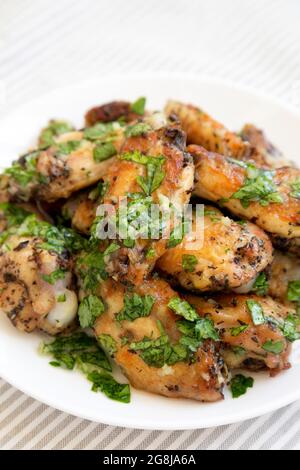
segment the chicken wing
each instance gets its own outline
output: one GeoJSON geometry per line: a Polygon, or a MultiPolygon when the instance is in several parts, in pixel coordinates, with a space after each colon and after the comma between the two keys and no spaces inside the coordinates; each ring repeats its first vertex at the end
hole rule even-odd
{"type": "Polygon", "coordinates": [[[96,321],[94,331],[102,346],[109,345],[108,350],[116,362],[122,369],[132,385],[139,389],[169,397],[183,397],[203,401],[213,402],[223,398],[222,390],[225,382],[223,362],[218,353],[218,344],[209,339],[205,339],[189,352],[180,342],[181,334],[177,327],[176,320],[181,318],[173,313],[168,304],[173,297],[177,295],[164,280],[149,280],[138,286],[132,291],[126,291],[125,287],[111,280],[101,284],[100,291],[106,305],[106,310],[96,321]],[[148,306],[147,311],[141,311],[140,316],[130,316],[130,306],[132,302],[146,303],[146,298],[148,306]]]}
{"type": "Polygon", "coordinates": [[[228,367],[233,368],[248,368],[255,369],[268,368],[272,376],[281,370],[289,367],[288,360],[291,348],[285,322],[295,311],[276,302],[269,297],[260,297],[253,295],[235,295],[230,294],[217,296],[208,300],[192,295],[184,296],[202,317],[209,316],[214,323],[215,327],[219,332],[220,338],[223,344],[223,350],[222,354],[228,367]],[[260,318],[257,317],[259,311],[260,318]]]}
{"type": "MultiPolygon", "coordinates": [[[[189,201],[194,179],[194,168],[191,156],[185,152],[185,134],[175,126],[167,126],[155,131],[151,130],[141,135],[129,137],[122,148],[122,152],[108,170],[103,179],[108,189],[103,197],[103,204],[114,209],[114,214],[108,216],[120,226],[128,226],[128,236],[123,239],[119,236],[118,240],[122,245],[120,249],[113,257],[110,274],[119,279],[125,279],[135,284],[142,281],[145,276],[152,270],[156,261],[164,252],[167,248],[168,240],[167,233],[162,237],[163,228],[160,219],[153,214],[153,204],[169,213],[174,208],[180,211],[189,201]],[[125,215],[121,215],[120,204],[121,198],[127,196],[127,211],[125,215]],[[149,230],[156,226],[155,237],[149,230]]],[[[98,216],[94,225],[93,233],[99,238],[99,227],[103,228],[107,222],[107,218],[99,221],[99,211],[98,216]]],[[[171,219],[170,230],[174,227],[171,219]]]]}
{"type": "MultiPolygon", "coordinates": [[[[165,113],[169,118],[178,119],[183,129],[187,134],[187,140],[188,144],[195,144],[200,145],[209,151],[213,152],[217,152],[223,155],[243,160],[253,160],[259,165],[270,167],[270,162],[266,157],[265,153],[262,153],[248,142],[244,141],[239,135],[226,129],[224,125],[218,122],[202,110],[192,105],[185,104],[175,101],[170,101],[166,104],[165,113]]],[[[271,166],[275,166],[273,160],[271,166]]]]}
{"type": "Polygon", "coordinates": [[[197,291],[207,291],[230,290],[247,285],[250,289],[258,274],[271,263],[273,250],[270,240],[263,230],[251,223],[238,223],[225,216],[218,210],[213,207],[205,206],[203,224],[199,228],[203,233],[197,234],[196,221],[193,222],[193,233],[185,235],[182,242],[176,246],[167,250],[157,263],[159,269],[170,276],[170,279],[176,279],[185,289],[197,291]]]}
{"type": "Polygon", "coordinates": [[[299,238],[300,234],[300,200],[297,189],[300,179],[300,169],[285,167],[270,171],[261,169],[252,164],[245,164],[218,154],[208,152],[202,147],[189,145],[188,150],[193,155],[195,164],[195,181],[194,194],[208,200],[220,203],[226,207],[234,214],[252,221],[271,235],[274,245],[280,248],[284,244],[285,248],[299,256],[300,252],[299,238]]]}

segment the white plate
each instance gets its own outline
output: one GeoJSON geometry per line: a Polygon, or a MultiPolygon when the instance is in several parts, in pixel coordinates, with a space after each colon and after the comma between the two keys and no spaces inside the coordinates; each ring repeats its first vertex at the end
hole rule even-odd
{"type": "MultiPolygon", "coordinates": [[[[49,367],[47,357],[40,356],[37,351],[42,336],[38,334],[25,335],[17,331],[2,314],[0,320],[0,376],[27,394],[47,404],[76,416],[107,424],[146,429],[161,429],[168,430],[201,428],[227,424],[255,417],[282,407],[300,398],[300,345],[294,344],[292,359],[293,368],[271,379],[265,373],[255,374],[255,386],[245,395],[234,401],[227,392],[225,401],[212,404],[205,404],[183,399],[168,399],[132,389],[132,399],[130,404],[122,404],[110,400],[100,393],[96,394],[90,391],[90,385],[81,374],[49,367]]],[[[80,127],[83,123],[83,114],[89,107],[114,99],[124,99],[133,100],[140,96],[147,96],[149,108],[161,108],[168,98],[190,101],[201,106],[232,129],[240,129],[245,122],[252,122],[264,128],[270,137],[291,159],[298,160],[298,137],[300,126],[300,114],[271,99],[234,86],[213,80],[182,77],[149,77],[127,77],[103,79],[56,91],[21,107],[8,117],[0,122],[1,165],[5,166],[31,143],[41,127],[51,118],[68,118],[80,127]]]]}

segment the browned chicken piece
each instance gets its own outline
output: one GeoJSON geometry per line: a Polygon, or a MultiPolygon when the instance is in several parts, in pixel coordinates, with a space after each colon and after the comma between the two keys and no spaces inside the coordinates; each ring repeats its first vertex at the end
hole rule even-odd
{"type": "Polygon", "coordinates": [[[274,259],[269,271],[269,281],[268,279],[269,287],[268,294],[272,297],[276,298],[281,302],[288,305],[294,305],[288,301],[287,296],[288,291],[289,283],[293,281],[300,281],[300,263],[299,259],[295,257],[288,254],[282,253],[279,251],[275,251],[274,255],[274,259]]]}
{"type": "MultiPolygon", "coordinates": [[[[166,103],[165,112],[169,118],[178,119],[183,129],[187,134],[187,140],[188,144],[195,144],[200,145],[209,151],[213,152],[217,152],[225,156],[232,157],[241,160],[252,160],[261,166],[270,166],[270,162],[265,158],[265,153],[260,153],[258,149],[243,140],[240,136],[233,132],[228,130],[224,125],[215,120],[209,115],[202,110],[194,106],[175,101],[170,101],[166,103]]],[[[271,165],[273,168],[273,161],[271,165]]]]}
{"type": "MultiPolygon", "coordinates": [[[[144,227],[145,218],[149,227],[153,221],[151,209],[153,202],[169,213],[173,206],[179,210],[183,210],[183,206],[189,202],[194,180],[194,168],[191,156],[185,152],[185,135],[178,127],[169,126],[127,139],[122,149],[122,153],[114,163],[110,165],[104,180],[108,188],[104,196],[103,204],[109,204],[117,213],[113,216],[118,218],[121,197],[128,196],[128,221],[131,229],[135,223],[135,216],[140,214],[139,219],[143,218],[143,223],[139,222],[136,226],[144,227]]],[[[112,257],[109,273],[119,280],[125,279],[136,285],[153,269],[156,261],[167,249],[169,231],[162,237],[159,232],[156,239],[147,233],[143,233],[137,229],[134,235],[129,235],[130,245],[121,242],[123,246],[112,257]]],[[[170,233],[173,228],[171,219],[171,226],[170,233]]],[[[98,229],[96,225],[96,233],[98,229]]]]}
{"type": "Polygon", "coordinates": [[[284,167],[271,171],[260,169],[255,166],[236,161],[218,154],[206,151],[203,147],[193,145],[188,147],[189,152],[193,155],[195,164],[195,181],[194,194],[211,201],[220,203],[234,214],[252,221],[271,235],[274,245],[279,248],[283,247],[299,256],[300,252],[299,240],[300,234],[300,201],[297,189],[300,177],[300,170],[292,167],[284,167]]]}
{"type": "Polygon", "coordinates": [[[263,230],[249,222],[241,224],[226,217],[217,209],[206,205],[202,221],[197,228],[195,217],[193,223],[193,233],[187,234],[181,243],[174,247],[168,249],[164,255],[157,261],[157,267],[188,290],[201,291],[209,291],[230,290],[240,287],[251,289],[259,273],[271,263],[273,250],[270,240],[263,230]]]}
{"type": "Polygon", "coordinates": [[[295,314],[295,311],[290,309],[268,297],[260,297],[253,295],[237,295],[229,294],[217,296],[208,300],[192,295],[185,295],[187,300],[197,311],[203,317],[209,316],[212,320],[219,333],[223,346],[222,354],[228,367],[233,369],[238,368],[249,368],[255,370],[267,368],[273,376],[279,371],[291,367],[288,360],[291,349],[290,343],[278,325],[282,325],[289,314],[295,314]],[[262,324],[254,324],[254,315],[257,310],[257,304],[262,310],[264,319],[262,324]],[[256,309],[252,315],[247,303],[249,301],[254,303],[256,309]]]}
{"type": "Polygon", "coordinates": [[[65,330],[73,324],[77,315],[77,296],[73,287],[72,262],[68,254],[59,255],[42,247],[44,239],[14,235],[8,238],[0,251],[0,308],[18,329],[29,333],[36,329],[40,329],[52,335],[57,334],[65,330]]]}
{"type": "Polygon", "coordinates": [[[99,199],[99,192],[97,186],[90,189],[84,190],[70,197],[62,207],[62,212],[63,216],[66,220],[70,220],[73,228],[77,231],[84,234],[88,235],[90,233],[90,229],[96,216],[96,212],[97,208],[101,201],[99,199]]]}
{"type": "Polygon", "coordinates": [[[181,317],[174,314],[168,307],[169,302],[176,294],[167,283],[162,280],[148,280],[135,288],[134,292],[126,290],[124,286],[110,279],[100,286],[101,294],[106,304],[106,311],[97,319],[94,327],[95,333],[103,346],[107,343],[114,346],[109,348],[116,363],[120,366],[132,385],[139,389],[173,398],[183,397],[208,402],[214,402],[223,398],[222,390],[225,382],[223,374],[223,362],[218,352],[218,344],[207,338],[193,353],[194,359],[180,358],[176,352],[176,345],[180,341],[181,334],[177,328],[176,321],[181,317]],[[124,309],[128,312],[128,303],[133,295],[140,296],[140,299],[152,299],[150,307],[147,311],[148,315],[143,317],[127,319],[124,309]],[[147,352],[137,350],[137,346],[140,341],[148,343],[147,352]]]}
{"type": "Polygon", "coordinates": [[[86,134],[87,130],[76,131],[61,135],[56,138],[56,143],[44,150],[38,150],[20,158],[6,173],[9,177],[8,184],[8,192],[11,200],[28,200],[33,197],[49,202],[53,202],[61,198],[67,198],[73,193],[94,184],[102,178],[113,160],[115,155],[119,152],[123,139],[124,132],[118,123],[109,127],[107,134],[98,139],[86,134]]]}
{"type": "Polygon", "coordinates": [[[252,124],[246,124],[240,133],[242,140],[247,142],[259,152],[257,153],[264,155],[266,161],[270,167],[275,166],[273,167],[293,166],[289,161],[285,159],[281,151],[270,142],[267,138],[263,130],[258,128],[252,124]]]}
{"type": "Polygon", "coordinates": [[[85,116],[85,120],[86,126],[92,126],[96,123],[101,122],[105,123],[119,120],[121,117],[125,122],[129,123],[141,117],[141,116],[132,110],[132,103],[125,101],[114,101],[98,106],[94,107],[87,112],[85,116]]]}

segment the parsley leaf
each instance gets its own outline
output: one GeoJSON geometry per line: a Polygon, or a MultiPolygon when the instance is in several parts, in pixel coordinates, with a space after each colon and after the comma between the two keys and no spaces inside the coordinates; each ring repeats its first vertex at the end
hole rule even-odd
{"type": "Polygon", "coordinates": [[[116,351],[117,353],[117,344],[113,337],[111,335],[103,333],[99,337],[98,335],[98,340],[102,348],[111,356],[113,356],[116,351]]]}
{"type": "Polygon", "coordinates": [[[195,321],[199,320],[199,316],[196,311],[187,301],[183,300],[178,297],[174,297],[169,301],[168,306],[169,308],[178,315],[179,315],[185,318],[186,320],[191,321],[195,321]]]}
{"type": "Polygon", "coordinates": [[[82,141],[78,140],[73,140],[75,141],[70,140],[72,141],[67,141],[62,143],[56,144],[56,150],[57,148],[56,154],[57,152],[58,156],[63,156],[68,155],[73,152],[77,150],[81,145],[82,141]]]}
{"type": "Polygon", "coordinates": [[[261,206],[266,206],[270,203],[282,203],[283,199],[279,192],[277,191],[276,186],[273,181],[274,171],[261,169],[250,163],[243,163],[243,165],[246,169],[246,177],[243,186],[230,197],[233,199],[239,199],[243,208],[248,208],[252,201],[257,201],[261,206]]]}
{"type": "Polygon", "coordinates": [[[254,292],[259,296],[265,296],[267,293],[269,288],[269,284],[265,273],[261,272],[256,279],[252,289],[253,293],[254,292]]]}
{"type": "Polygon", "coordinates": [[[96,162],[100,162],[108,159],[112,157],[117,154],[117,151],[113,143],[109,142],[104,142],[106,143],[100,143],[95,146],[93,153],[93,157],[96,162]]]}
{"type": "Polygon", "coordinates": [[[35,151],[23,156],[9,168],[4,171],[4,174],[8,175],[14,180],[22,187],[24,188],[30,183],[38,183],[40,176],[36,169],[37,159],[40,153],[39,151],[35,151]]]}
{"type": "Polygon", "coordinates": [[[146,99],[145,97],[141,97],[131,104],[131,111],[132,111],[137,114],[142,115],[144,114],[145,110],[146,99]]]}
{"type": "Polygon", "coordinates": [[[122,321],[126,320],[129,321],[133,321],[138,318],[143,317],[149,316],[153,306],[155,302],[155,298],[150,295],[141,296],[135,293],[130,297],[129,295],[125,295],[124,302],[124,308],[118,313],[116,317],[118,321],[122,321]]]}
{"type": "Polygon", "coordinates": [[[52,285],[54,285],[57,281],[65,278],[66,272],[65,270],[61,269],[57,269],[50,274],[48,275],[42,275],[42,279],[46,282],[52,285]]]}
{"type": "Polygon", "coordinates": [[[300,178],[298,178],[295,182],[291,183],[290,186],[292,190],[290,193],[290,196],[297,199],[300,199],[300,178]]]}
{"type": "Polygon", "coordinates": [[[247,330],[247,329],[249,325],[245,324],[246,325],[242,325],[237,327],[230,328],[231,336],[235,337],[238,336],[246,330],[247,330]]]}
{"type": "Polygon", "coordinates": [[[137,176],[137,181],[139,185],[145,193],[148,196],[152,194],[161,184],[165,176],[165,173],[162,168],[166,158],[162,155],[156,156],[156,157],[145,155],[138,151],[124,153],[120,157],[121,160],[131,161],[135,163],[141,164],[146,166],[147,172],[146,177],[142,176],[137,176]]]}
{"type": "Polygon", "coordinates": [[[92,382],[92,391],[96,392],[100,391],[105,394],[108,398],[124,403],[129,403],[131,398],[130,393],[130,386],[127,384],[120,384],[109,374],[102,372],[92,371],[94,372],[89,373],[87,377],[90,382],[92,382]]]}
{"type": "Polygon", "coordinates": [[[283,352],[285,346],[283,341],[278,341],[268,340],[262,346],[264,350],[268,352],[276,355],[282,353],[282,350],[283,352]]]}
{"type": "Polygon", "coordinates": [[[136,137],[145,134],[151,130],[151,126],[145,123],[141,122],[139,122],[139,123],[127,126],[127,127],[125,131],[125,136],[128,137],[136,137]]]}
{"type": "Polygon", "coordinates": [[[6,202],[7,203],[1,203],[0,206],[0,211],[3,211],[5,218],[6,218],[7,228],[9,228],[16,225],[20,225],[26,218],[26,217],[30,215],[30,213],[22,208],[10,203],[6,202]]]}
{"type": "Polygon", "coordinates": [[[288,300],[294,302],[299,302],[300,304],[300,281],[290,281],[288,285],[288,289],[287,298],[288,300]]]}
{"type": "Polygon", "coordinates": [[[46,128],[43,129],[40,134],[39,139],[39,147],[42,148],[46,148],[54,144],[55,142],[55,137],[65,133],[70,132],[74,130],[74,128],[71,124],[66,121],[62,120],[51,120],[46,128]]]}
{"type": "Polygon", "coordinates": [[[188,232],[190,223],[189,220],[183,220],[183,221],[175,226],[170,235],[170,237],[167,244],[167,248],[172,248],[176,246],[181,243],[184,237],[188,232]]]}
{"type": "Polygon", "coordinates": [[[254,325],[258,326],[264,323],[265,323],[265,319],[263,310],[260,304],[253,300],[251,299],[246,301],[246,304],[248,309],[251,314],[254,325]]]}
{"type": "Polygon", "coordinates": [[[90,295],[85,297],[80,304],[78,312],[79,319],[80,325],[83,328],[93,327],[94,324],[97,318],[103,313],[105,309],[102,300],[98,297],[94,295],[90,295]]]}
{"type": "Polygon", "coordinates": [[[237,398],[245,394],[246,393],[248,388],[252,388],[254,383],[254,379],[251,377],[246,377],[242,374],[238,374],[231,379],[230,385],[232,396],[233,398],[237,398]]]}
{"type": "Polygon", "coordinates": [[[194,272],[195,270],[195,266],[196,266],[198,261],[195,255],[183,255],[182,258],[182,266],[185,272],[194,272]]]}

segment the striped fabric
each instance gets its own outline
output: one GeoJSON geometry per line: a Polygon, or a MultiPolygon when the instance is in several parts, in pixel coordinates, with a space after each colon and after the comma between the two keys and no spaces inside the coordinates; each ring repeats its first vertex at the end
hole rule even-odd
{"type": "MultiPolygon", "coordinates": [[[[148,0],[83,0],[79,1],[69,0],[0,0],[0,115],[4,115],[16,106],[50,90],[89,78],[115,73],[164,72],[206,74],[252,86],[300,106],[300,2],[296,0],[148,0]]],[[[70,416],[46,406],[26,396],[0,379],[0,449],[249,449],[300,449],[300,402],[296,403],[268,415],[239,424],[204,430],[166,432],[130,430],[93,423],[70,416]]]]}

